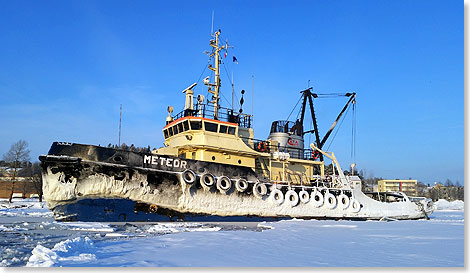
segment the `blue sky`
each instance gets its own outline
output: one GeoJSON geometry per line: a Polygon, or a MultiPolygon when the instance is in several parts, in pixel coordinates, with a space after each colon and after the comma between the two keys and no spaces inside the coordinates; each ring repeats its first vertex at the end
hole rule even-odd
{"type": "MultiPolygon", "coordinates": [[[[357,167],[384,178],[415,178],[426,183],[448,179],[464,183],[464,155],[463,6],[461,1],[373,1],[175,1],[171,3],[158,1],[3,1],[0,11],[0,112],[3,127],[0,131],[0,154],[6,153],[12,143],[22,138],[29,142],[33,161],[40,154],[46,154],[53,140],[105,145],[118,142],[119,104],[123,104],[122,141],[140,146],[161,147],[163,140],[161,129],[165,121],[167,105],[173,105],[178,112],[184,105],[183,89],[197,81],[208,60],[203,51],[209,49],[212,9],[215,13],[214,28],[222,28],[222,37],[235,46],[224,63],[229,74],[234,73],[236,93],[245,88],[245,112],[250,112],[252,100],[251,81],[254,74],[254,126],[256,138],[267,138],[272,120],[286,119],[309,82],[317,93],[334,93],[357,92],[357,167]],[[229,58],[234,54],[240,63],[236,66],[229,58]]],[[[351,117],[350,112],[330,147],[345,168],[351,163],[351,117]]],[[[347,99],[315,100],[321,135],[325,133],[347,99]]],[[[227,107],[232,95],[227,73],[222,70],[222,104],[227,107]]],[[[203,94],[208,93],[201,81],[194,91],[203,94]]]]}

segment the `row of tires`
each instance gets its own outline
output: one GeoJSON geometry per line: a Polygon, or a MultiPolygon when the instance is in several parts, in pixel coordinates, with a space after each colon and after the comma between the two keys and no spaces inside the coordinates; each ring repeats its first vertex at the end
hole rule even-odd
{"type": "Polygon", "coordinates": [[[342,193],[340,195],[336,196],[327,190],[323,193],[316,188],[309,194],[306,190],[302,189],[299,193],[291,189],[288,190],[284,196],[282,191],[278,189],[273,186],[273,190],[271,192],[272,200],[280,205],[286,203],[293,207],[297,206],[300,203],[306,204],[310,202],[313,206],[318,208],[323,206],[329,209],[333,209],[337,208],[345,210],[350,209],[351,211],[356,213],[360,211],[361,205],[359,201],[342,193]]]}
{"type": "MultiPolygon", "coordinates": [[[[333,209],[337,208],[345,210],[348,209],[356,213],[360,211],[361,207],[359,201],[342,193],[337,196],[334,195],[327,190],[323,193],[316,188],[310,193],[303,189],[298,194],[294,189],[289,189],[285,194],[273,184],[269,196],[271,200],[279,205],[286,203],[292,207],[296,206],[300,203],[306,204],[310,202],[313,206],[318,208],[323,206],[329,209],[333,209]]],[[[231,179],[225,176],[221,176],[216,179],[211,173],[205,173],[200,176],[200,184],[204,190],[209,191],[215,186],[219,192],[226,194],[233,186],[231,179]]],[[[264,183],[256,182],[252,189],[253,195],[258,198],[261,199],[268,195],[268,186],[264,183]]],[[[197,176],[195,172],[187,168],[182,174],[183,181],[188,185],[192,185],[196,182],[197,176]]],[[[236,190],[241,193],[245,192],[249,189],[249,184],[247,180],[240,178],[234,182],[236,190]]]]}
{"type": "MultiPolygon", "coordinates": [[[[200,176],[200,184],[204,190],[209,191],[215,186],[221,193],[227,193],[232,187],[232,180],[226,176],[221,176],[216,179],[215,176],[209,173],[205,173],[200,176]]],[[[182,174],[183,181],[189,185],[195,184],[197,176],[195,172],[187,168],[182,174]]],[[[241,178],[235,181],[235,189],[239,192],[244,192],[248,190],[249,184],[247,180],[241,178]]],[[[264,191],[258,187],[260,196],[256,196],[262,198],[267,192],[267,187],[264,191]]],[[[262,185],[266,187],[263,183],[262,185]]]]}

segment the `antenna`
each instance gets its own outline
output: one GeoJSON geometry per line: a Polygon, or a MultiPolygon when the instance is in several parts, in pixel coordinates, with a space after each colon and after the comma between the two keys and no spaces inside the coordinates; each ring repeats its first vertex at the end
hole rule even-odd
{"type": "Polygon", "coordinates": [[[120,113],[119,128],[119,135],[118,142],[118,146],[120,146],[121,133],[121,129],[122,115],[122,104],[120,104],[120,113]]]}
{"type": "Polygon", "coordinates": [[[214,10],[212,10],[212,16],[211,31],[211,35],[213,33],[213,29],[214,17],[214,10]]]}
{"type": "Polygon", "coordinates": [[[234,108],[234,73],[232,70],[232,111],[234,108]]]}
{"type": "Polygon", "coordinates": [[[252,103],[251,108],[251,115],[254,116],[253,107],[253,102],[254,94],[253,96],[254,90],[254,72],[252,75],[252,90],[251,94],[252,92],[252,96],[251,105],[252,103]]]}

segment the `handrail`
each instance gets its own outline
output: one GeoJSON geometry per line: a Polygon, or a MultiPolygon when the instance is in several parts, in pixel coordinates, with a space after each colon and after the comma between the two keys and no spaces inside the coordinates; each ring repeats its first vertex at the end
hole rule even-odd
{"type": "MultiPolygon", "coordinates": [[[[218,113],[218,120],[239,124],[237,125],[244,128],[252,128],[253,116],[251,115],[240,113],[234,113],[233,109],[225,108],[220,106],[218,113]],[[225,112],[222,110],[226,110],[225,112]]],[[[205,118],[214,119],[214,110],[204,104],[200,105],[201,104],[195,104],[193,109],[186,109],[180,112],[173,116],[173,120],[176,120],[180,118],[188,116],[201,117],[205,118]]]]}

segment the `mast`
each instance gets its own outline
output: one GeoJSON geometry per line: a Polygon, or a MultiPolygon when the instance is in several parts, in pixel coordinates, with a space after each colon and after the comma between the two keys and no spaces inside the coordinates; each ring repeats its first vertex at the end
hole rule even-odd
{"type": "Polygon", "coordinates": [[[120,104],[120,113],[119,128],[119,133],[118,142],[118,146],[120,146],[121,134],[121,129],[122,113],[122,104],[120,104]]]}
{"type": "Polygon", "coordinates": [[[212,99],[213,100],[208,102],[214,104],[214,119],[218,119],[219,100],[220,80],[220,51],[225,50],[229,47],[227,43],[223,46],[219,46],[219,37],[221,29],[210,35],[215,39],[210,40],[210,44],[213,48],[212,55],[211,53],[210,57],[214,57],[214,67],[211,65],[209,65],[209,69],[215,72],[215,82],[211,83],[207,82],[208,83],[204,83],[209,86],[207,91],[212,94],[213,94],[212,99]],[[214,87],[214,89],[211,88],[214,87]]]}

